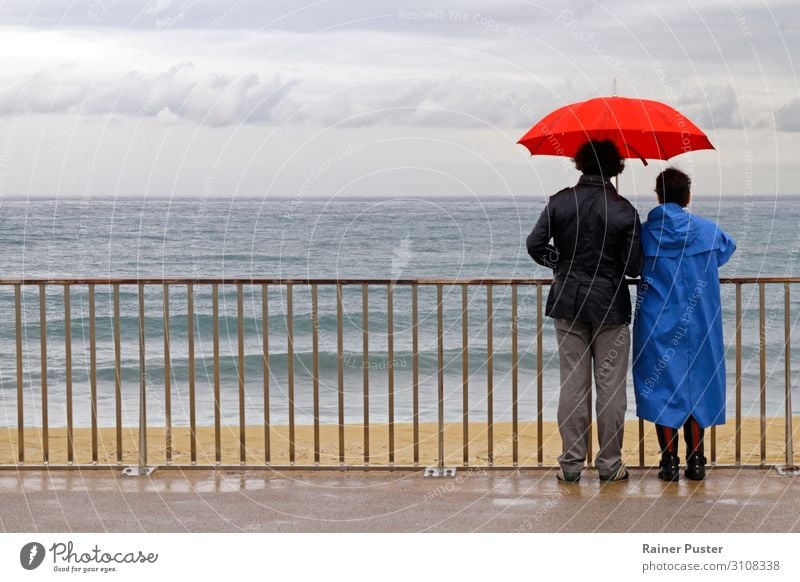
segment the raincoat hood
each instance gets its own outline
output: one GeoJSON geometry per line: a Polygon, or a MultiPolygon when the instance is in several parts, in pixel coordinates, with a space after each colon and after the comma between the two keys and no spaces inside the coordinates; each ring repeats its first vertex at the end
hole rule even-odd
{"type": "Polygon", "coordinates": [[[650,211],[647,222],[642,225],[642,244],[644,255],[651,257],[672,257],[680,255],[692,255],[713,250],[717,245],[716,228],[708,228],[710,222],[693,215],[676,203],[665,203],[659,205],[650,211]]]}

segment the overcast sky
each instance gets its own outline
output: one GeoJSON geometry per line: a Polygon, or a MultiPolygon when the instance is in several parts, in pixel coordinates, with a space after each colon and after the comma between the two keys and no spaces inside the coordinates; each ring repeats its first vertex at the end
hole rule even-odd
{"type": "MultiPolygon", "coordinates": [[[[614,78],[620,95],[657,99],[679,108],[707,133],[718,150],[678,156],[672,162],[693,173],[695,194],[800,194],[800,82],[794,56],[800,55],[800,3],[796,1],[591,1],[463,0],[456,2],[325,0],[312,1],[124,0],[0,0],[0,196],[269,196],[546,195],[574,181],[577,175],[563,159],[531,157],[515,142],[540,117],[560,105],[611,93],[614,78]]],[[[654,177],[665,164],[630,161],[621,180],[623,194],[651,197],[654,177]]]]}

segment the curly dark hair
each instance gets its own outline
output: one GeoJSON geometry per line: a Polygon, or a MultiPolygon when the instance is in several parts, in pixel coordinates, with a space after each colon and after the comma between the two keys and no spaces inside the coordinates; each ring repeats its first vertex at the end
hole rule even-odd
{"type": "Polygon", "coordinates": [[[624,168],[624,160],[615,144],[609,140],[590,140],[580,146],[573,159],[575,163],[576,168],[584,174],[599,175],[608,178],[616,176],[622,172],[624,168]]]}
{"type": "Polygon", "coordinates": [[[683,207],[688,205],[690,197],[691,180],[687,174],[676,168],[667,168],[658,175],[656,179],[656,192],[660,203],[665,203],[669,202],[676,203],[683,207]]]}

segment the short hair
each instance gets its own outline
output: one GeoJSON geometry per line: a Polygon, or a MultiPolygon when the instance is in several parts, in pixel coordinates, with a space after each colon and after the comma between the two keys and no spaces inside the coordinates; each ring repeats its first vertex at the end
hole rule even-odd
{"type": "Polygon", "coordinates": [[[611,177],[616,176],[622,172],[624,168],[624,160],[615,144],[609,140],[590,140],[579,147],[573,159],[575,163],[576,168],[584,174],[597,175],[605,177],[611,177]]]}
{"type": "Polygon", "coordinates": [[[656,179],[656,192],[660,203],[676,203],[683,207],[688,205],[690,197],[691,180],[687,174],[676,168],[667,168],[658,175],[656,179]]]}

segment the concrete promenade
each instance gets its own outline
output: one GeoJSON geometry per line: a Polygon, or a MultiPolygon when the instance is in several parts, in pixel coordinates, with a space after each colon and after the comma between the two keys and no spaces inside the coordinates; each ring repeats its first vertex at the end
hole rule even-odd
{"type": "Polygon", "coordinates": [[[11,532],[468,532],[644,532],[800,532],[800,478],[779,476],[774,470],[713,469],[706,481],[665,484],[656,479],[654,470],[633,470],[629,482],[601,485],[595,471],[587,471],[580,485],[557,484],[553,470],[529,471],[465,469],[451,479],[423,479],[421,472],[355,471],[229,471],[160,469],[148,478],[122,478],[117,471],[103,469],[78,471],[0,470],[0,531],[11,532]]]}

